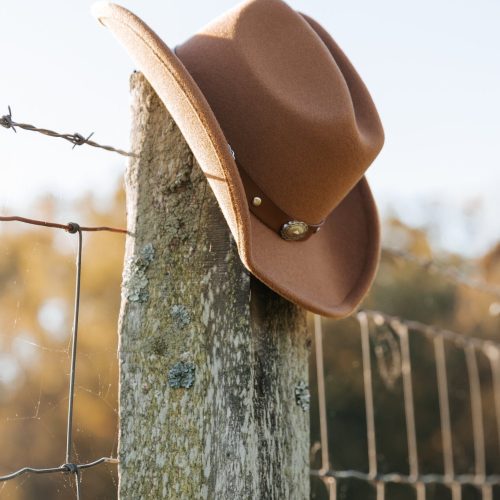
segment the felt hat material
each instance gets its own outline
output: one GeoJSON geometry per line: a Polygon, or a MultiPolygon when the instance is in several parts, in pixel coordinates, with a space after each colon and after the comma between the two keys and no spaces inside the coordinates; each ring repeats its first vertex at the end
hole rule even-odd
{"type": "Polygon", "coordinates": [[[250,0],[236,7],[172,50],[143,22],[123,7],[107,3],[94,4],[93,13],[121,42],[153,87],[179,127],[207,178],[237,244],[240,256],[247,269],[276,292],[311,311],[331,317],[343,317],[352,312],[363,298],[373,280],[379,260],[380,232],[376,207],[364,174],[382,147],[384,135],[377,111],[363,82],[347,58],[328,33],[314,20],[295,11],[281,0],[250,0]]]}

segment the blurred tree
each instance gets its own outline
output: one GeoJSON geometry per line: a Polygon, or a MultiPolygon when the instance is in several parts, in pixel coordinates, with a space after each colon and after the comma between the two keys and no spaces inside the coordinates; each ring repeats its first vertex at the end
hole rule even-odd
{"type": "MultiPolygon", "coordinates": [[[[14,223],[0,225],[0,475],[24,466],[56,466],[64,461],[70,338],[74,288],[76,238],[59,230],[29,227],[14,223]]],[[[124,236],[108,233],[87,234],[84,239],[81,314],[76,386],[74,442],[79,461],[89,461],[102,456],[116,455],[117,437],[117,329],[124,236]]],[[[497,339],[500,323],[500,301],[401,258],[384,253],[377,279],[364,307],[490,339],[497,339]]],[[[367,471],[367,449],[360,335],[356,319],[324,322],[324,356],[329,426],[330,461],[334,468],[367,471]]],[[[386,328],[371,324],[372,359],[379,469],[384,472],[408,472],[405,426],[397,343],[386,328]]],[[[410,332],[420,468],[424,473],[443,471],[435,370],[432,344],[418,332],[410,332]]],[[[436,258],[471,278],[480,278],[492,284],[500,283],[500,243],[475,262],[467,261],[459,255],[435,255],[425,231],[407,227],[395,218],[385,223],[385,244],[424,258],[436,258]]],[[[469,392],[463,351],[447,344],[446,349],[455,445],[455,462],[458,472],[470,472],[474,466],[469,392]]],[[[67,221],[61,214],[71,211],[76,221],[91,225],[125,226],[123,190],[118,189],[114,198],[104,206],[89,193],[70,207],[61,207],[53,198],[45,198],[31,211],[40,218],[67,221]]],[[[0,485],[0,497],[10,500],[53,499],[71,498],[73,482],[69,476],[26,476],[0,485]]],[[[493,399],[493,386],[489,358],[479,354],[478,359],[482,387],[484,422],[487,435],[487,472],[500,470],[493,399]]],[[[85,498],[116,499],[116,466],[101,466],[82,473],[85,498]]],[[[313,355],[310,380],[312,398],[311,416],[312,468],[319,468],[319,438],[316,378],[313,355]]],[[[362,481],[346,480],[339,483],[339,492],[345,500],[376,498],[373,488],[362,481]]],[[[415,498],[408,489],[391,486],[387,489],[394,498],[415,498]]],[[[312,489],[315,499],[327,498],[327,491],[316,478],[312,489]]],[[[428,489],[429,498],[446,498],[446,491],[437,484],[428,489]]]]}

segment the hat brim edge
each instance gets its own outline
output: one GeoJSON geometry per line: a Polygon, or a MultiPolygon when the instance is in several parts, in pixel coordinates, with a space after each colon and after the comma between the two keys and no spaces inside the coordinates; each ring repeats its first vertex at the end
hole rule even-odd
{"type": "MultiPolygon", "coordinates": [[[[175,53],[141,20],[125,8],[109,2],[97,2],[92,7],[92,13],[100,23],[109,28],[128,52],[155,90],[181,131],[209,182],[236,241],[239,253],[245,267],[268,287],[289,300],[315,313],[334,318],[341,318],[349,315],[358,306],[374,278],[378,265],[380,250],[380,232],[377,210],[368,184],[364,176],[354,189],[359,189],[366,216],[369,245],[361,271],[353,280],[352,286],[341,302],[333,306],[328,300],[320,300],[321,297],[305,296],[270,279],[266,270],[266,263],[258,260],[252,251],[251,225],[261,224],[249,211],[244,190],[235,161],[230,152],[228,144],[216,117],[200,89],[175,53]],[[158,62],[164,71],[158,71],[158,62]],[[137,46],[139,41],[143,48],[137,46]]],[[[300,245],[300,242],[282,242],[286,245],[300,245]]],[[[274,244],[281,239],[277,235],[274,244]]]]}

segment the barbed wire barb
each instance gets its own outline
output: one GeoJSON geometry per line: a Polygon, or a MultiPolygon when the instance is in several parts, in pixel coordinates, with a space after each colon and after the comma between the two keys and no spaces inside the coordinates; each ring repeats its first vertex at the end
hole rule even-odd
{"type": "Polygon", "coordinates": [[[61,133],[45,128],[40,128],[30,124],[20,123],[13,120],[11,107],[8,105],[8,114],[4,115],[0,118],[0,125],[7,129],[11,129],[15,132],[17,132],[16,127],[29,131],[36,132],[50,137],[61,138],[73,144],[73,150],[76,146],[80,146],[85,144],[93,147],[98,148],[119,154],[123,156],[132,157],[138,157],[134,154],[108,145],[103,145],[89,139],[95,134],[93,132],[85,138],[82,134],[78,133],[68,134],[70,133],[61,133]]]}
{"type": "Polygon", "coordinates": [[[12,113],[10,105],[8,107],[8,115],[5,115],[0,118],[0,125],[4,127],[4,128],[8,128],[12,129],[14,133],[17,133],[17,131],[14,124],[13,125],[12,117],[12,113]]]}

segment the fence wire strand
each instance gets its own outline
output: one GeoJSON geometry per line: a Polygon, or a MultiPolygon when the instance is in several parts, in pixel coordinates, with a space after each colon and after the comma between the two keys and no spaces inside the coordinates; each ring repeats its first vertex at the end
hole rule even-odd
{"type": "Polygon", "coordinates": [[[73,411],[74,405],[78,333],[81,287],[82,252],[83,246],[83,231],[102,231],[126,233],[126,231],[121,229],[105,227],[83,227],[73,222],[66,224],[24,218],[17,216],[10,216],[6,217],[0,217],[0,221],[7,222],[12,221],[65,230],[71,234],[77,234],[77,250],[75,268],[75,285],[74,308],[71,343],[70,371],[68,389],[68,402],[66,436],[66,446],[65,461],[61,466],[43,468],[25,467],[6,475],[0,476],[0,482],[12,480],[24,474],[37,474],[66,473],[73,474],[75,479],[75,492],[77,500],[81,500],[81,471],[104,463],[117,464],[119,459],[111,457],[102,457],[89,463],[77,463],[73,461],[73,411]]]}
{"type": "Polygon", "coordinates": [[[0,222],[18,222],[45,227],[62,229],[70,233],[73,233],[78,231],[89,232],[93,232],[102,231],[119,233],[128,234],[128,231],[125,229],[106,226],[80,226],[75,223],[64,224],[28,218],[19,216],[0,216],[0,222]]]}
{"type": "Polygon", "coordinates": [[[358,316],[360,327],[362,350],[363,372],[363,377],[365,401],[367,433],[368,449],[369,478],[375,479],[377,475],[377,453],[376,448],[374,403],[372,377],[369,330],[368,317],[364,312],[360,312],[358,316]]]}
{"type": "Polygon", "coordinates": [[[317,382],[320,424],[321,454],[321,471],[329,471],[328,432],[328,428],[326,406],[326,399],[323,362],[323,350],[321,317],[315,314],[314,319],[315,345],[316,355],[317,382]]]}
{"type": "Polygon", "coordinates": [[[87,145],[119,154],[128,157],[135,157],[135,154],[107,145],[102,145],[90,139],[94,134],[93,132],[86,137],[79,133],[75,133],[71,134],[67,133],[61,133],[45,128],[40,128],[30,124],[20,123],[13,120],[11,107],[8,105],[8,114],[4,115],[0,118],[0,125],[5,128],[13,130],[13,132],[17,132],[17,128],[39,133],[50,137],[61,138],[73,144],[73,148],[86,144],[87,145]]]}
{"type": "Polygon", "coordinates": [[[446,358],[444,340],[442,336],[437,336],[433,338],[434,350],[434,355],[436,362],[436,369],[438,396],[440,413],[443,459],[443,466],[444,474],[447,480],[451,481],[454,476],[453,445],[451,427],[451,423],[448,388],[448,383],[446,365],[446,358]]]}

